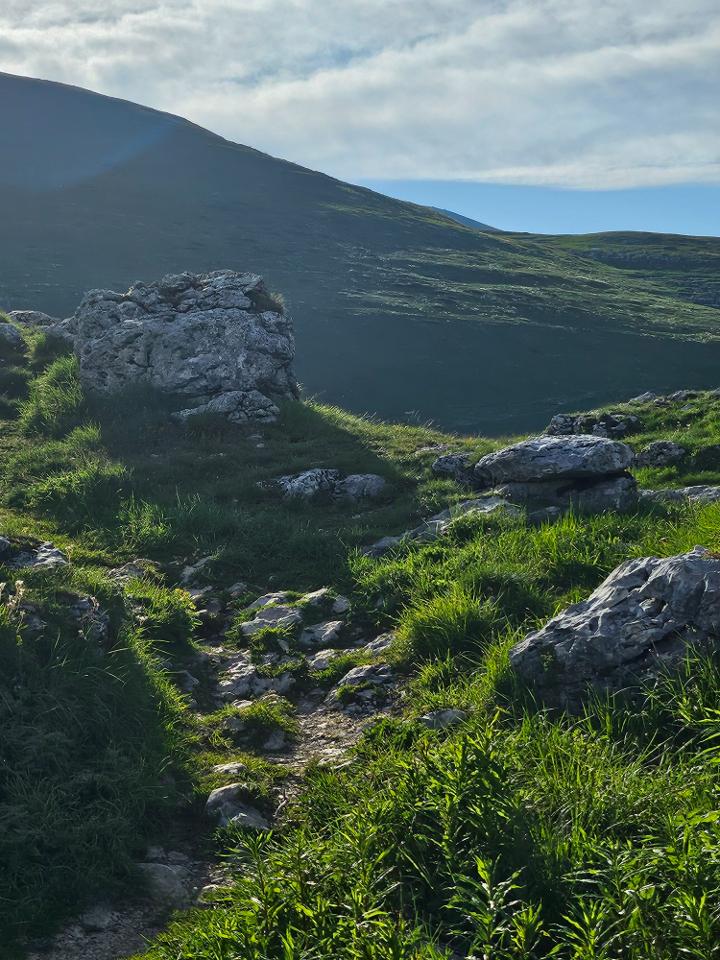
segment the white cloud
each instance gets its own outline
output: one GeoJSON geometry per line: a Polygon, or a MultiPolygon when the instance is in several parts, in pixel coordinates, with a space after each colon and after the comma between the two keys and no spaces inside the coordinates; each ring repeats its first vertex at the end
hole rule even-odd
{"type": "Polygon", "coordinates": [[[165,0],[151,4],[137,0],[4,0],[0,13],[0,70],[70,82],[181,114],[228,137],[344,178],[425,178],[556,184],[597,188],[659,184],[686,180],[720,182],[720,8],[715,0],[519,0],[259,0],[165,0]]]}

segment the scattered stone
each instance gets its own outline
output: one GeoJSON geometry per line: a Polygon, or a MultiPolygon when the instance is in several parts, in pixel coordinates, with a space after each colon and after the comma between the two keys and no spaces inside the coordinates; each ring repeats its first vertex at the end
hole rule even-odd
{"type": "Polygon", "coordinates": [[[254,619],[240,625],[240,630],[244,637],[251,637],[262,629],[271,628],[285,630],[294,628],[302,622],[302,617],[300,612],[296,607],[267,605],[261,608],[254,619]]]}
{"type": "Polygon", "coordinates": [[[342,500],[347,500],[354,502],[364,499],[374,499],[380,496],[386,487],[386,481],[380,475],[370,473],[368,474],[350,474],[336,484],[334,491],[334,498],[342,500]]]}
{"type": "Polygon", "coordinates": [[[283,730],[277,730],[272,732],[262,744],[262,750],[269,752],[279,752],[285,750],[287,746],[287,738],[283,730]]]}
{"type": "Polygon", "coordinates": [[[234,783],[216,789],[211,792],[206,803],[206,814],[221,826],[226,826],[231,823],[253,830],[266,830],[270,828],[267,821],[258,810],[243,801],[249,791],[247,785],[242,783],[234,783]]]}
{"type": "Polygon", "coordinates": [[[279,489],[285,499],[300,499],[307,500],[320,495],[353,502],[379,497],[387,484],[381,476],[373,474],[354,474],[343,477],[337,469],[321,468],[313,468],[297,474],[282,476],[268,482],[261,482],[258,486],[279,489]]]}
{"type": "Polygon", "coordinates": [[[510,660],[517,673],[530,687],[541,702],[572,711],[578,710],[591,691],[603,693],[617,691],[663,674],[670,668],[679,667],[692,647],[715,648],[720,640],[720,556],[697,546],[692,552],[668,558],[653,557],[631,560],[621,565],[583,602],[570,606],[540,629],[529,634],[510,651],[510,660]]]}
{"type": "Polygon", "coordinates": [[[639,468],[644,467],[665,467],[674,465],[682,461],[687,456],[687,450],[676,442],[667,440],[659,440],[650,443],[641,450],[635,457],[635,466],[639,468]]]}
{"type": "Polygon", "coordinates": [[[449,477],[462,484],[472,484],[474,478],[471,458],[469,454],[465,453],[454,453],[440,456],[435,460],[431,466],[431,470],[434,475],[441,477],[449,477]]]}
{"type": "Polygon", "coordinates": [[[150,576],[156,577],[158,573],[157,565],[150,560],[143,558],[137,558],[107,572],[108,578],[113,580],[122,585],[125,585],[135,579],[140,579],[150,576]]]}
{"type": "Polygon", "coordinates": [[[643,490],[639,492],[640,499],[645,502],[663,503],[668,502],[689,502],[703,505],[720,501],[720,487],[708,485],[694,485],[675,489],[643,490]]]}
{"type": "Polygon", "coordinates": [[[574,415],[562,414],[554,415],[544,433],[549,436],[590,435],[615,439],[619,439],[639,431],[643,425],[636,415],[628,414],[601,413],[574,415]]]}
{"type": "Polygon", "coordinates": [[[32,540],[0,537],[0,562],[13,569],[30,568],[50,569],[59,566],[68,565],[68,556],[49,542],[41,542],[32,540]]]}
{"type": "Polygon", "coordinates": [[[180,577],[180,583],[186,586],[194,582],[200,572],[212,562],[216,558],[213,554],[202,558],[191,564],[185,566],[181,572],[180,577]]]}
{"type": "Polygon", "coordinates": [[[690,390],[684,389],[686,390],[679,390],[667,395],[667,400],[674,402],[680,402],[684,403],[688,400],[697,398],[700,394],[699,391],[690,390]]]}
{"type": "Polygon", "coordinates": [[[466,720],[468,716],[467,712],[459,709],[447,708],[432,711],[420,717],[418,722],[430,729],[435,730],[441,730],[460,723],[466,720]]]}
{"type": "Polygon", "coordinates": [[[381,557],[403,543],[411,541],[427,543],[437,540],[447,532],[451,524],[457,517],[470,513],[490,515],[500,511],[511,515],[519,513],[518,508],[503,497],[494,495],[486,495],[481,497],[454,504],[426,520],[416,527],[398,536],[383,537],[362,552],[366,555],[377,558],[381,557]]]}
{"type": "Polygon", "coordinates": [[[168,393],[187,395],[193,407],[180,413],[181,418],[212,411],[238,423],[276,418],[278,411],[274,401],[299,396],[292,368],[294,345],[292,323],[280,305],[270,299],[260,276],[224,270],[211,273],[169,275],[154,283],[136,283],[126,294],[100,290],[88,291],[69,324],[80,363],[80,376],[87,389],[109,394],[135,384],[146,384],[168,393]]]}
{"type": "Polygon", "coordinates": [[[188,890],[186,884],[186,871],[180,867],[158,862],[147,862],[138,864],[138,868],[142,875],[152,898],[169,908],[182,906],[188,902],[188,890]]]}
{"type": "Polygon", "coordinates": [[[335,649],[321,650],[307,659],[308,667],[312,672],[321,672],[328,668],[332,661],[336,659],[344,653],[344,651],[335,649]]]}
{"type": "Polygon", "coordinates": [[[601,437],[582,435],[561,437],[543,436],[523,441],[485,456],[475,465],[474,472],[476,481],[487,485],[550,480],[600,478],[621,474],[633,464],[634,454],[630,447],[620,442],[601,437]]]}
{"type": "Polygon", "coordinates": [[[182,670],[174,674],[174,679],[178,687],[182,692],[190,694],[199,684],[199,680],[187,670],[182,670]]]}
{"type": "Polygon", "coordinates": [[[255,697],[271,691],[284,695],[291,689],[295,682],[293,675],[287,671],[281,673],[276,676],[263,676],[258,667],[243,657],[234,663],[218,683],[218,694],[222,700],[233,700],[250,696],[255,697]]]}
{"type": "Polygon", "coordinates": [[[0,322],[0,343],[11,348],[13,350],[20,350],[24,348],[24,340],[19,330],[12,323],[0,322]]]}
{"type": "Polygon", "coordinates": [[[235,761],[217,765],[212,768],[214,772],[226,774],[230,776],[236,776],[248,773],[248,769],[247,765],[239,761],[235,761]]]}
{"type": "Polygon", "coordinates": [[[654,401],[658,399],[658,394],[648,391],[641,394],[630,399],[627,403],[646,403],[654,401]]]}
{"type": "Polygon", "coordinates": [[[289,594],[285,591],[269,593],[254,600],[246,609],[252,610],[259,609],[271,605],[282,605],[288,600],[289,594]]]}
{"type": "Polygon", "coordinates": [[[341,631],[343,627],[343,621],[328,621],[311,625],[305,628],[301,633],[299,642],[301,646],[308,648],[317,648],[328,647],[338,640],[341,631]]]}
{"type": "Polygon", "coordinates": [[[361,649],[365,652],[376,656],[387,651],[392,645],[396,638],[395,632],[390,632],[381,635],[364,645],[361,649]]]}
{"type": "Polygon", "coordinates": [[[227,594],[232,599],[237,599],[248,591],[248,586],[245,582],[238,581],[227,588],[227,594]]]}
{"type": "Polygon", "coordinates": [[[394,676],[389,665],[384,663],[372,664],[361,665],[353,668],[338,681],[337,687],[342,687],[366,685],[381,685],[391,683],[394,676]]]}
{"type": "Polygon", "coordinates": [[[109,906],[105,904],[97,904],[85,911],[79,919],[79,923],[82,928],[88,932],[93,933],[104,931],[117,923],[118,917],[117,913],[109,906]]]}

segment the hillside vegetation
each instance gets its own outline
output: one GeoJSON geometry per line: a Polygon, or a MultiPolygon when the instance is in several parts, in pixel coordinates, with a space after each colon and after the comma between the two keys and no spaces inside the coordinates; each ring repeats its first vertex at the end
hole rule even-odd
{"type": "Polygon", "coordinates": [[[227,141],[178,118],[62,85],[0,74],[0,204],[13,228],[0,236],[0,308],[38,308],[58,317],[70,314],[90,287],[124,290],[136,279],[148,280],[184,269],[199,272],[222,267],[260,272],[272,288],[284,291],[298,334],[297,370],[307,394],[348,409],[411,422],[431,418],[447,429],[498,434],[541,428],[558,408],[585,408],[647,390],[713,386],[719,359],[717,279],[719,240],[642,234],[555,238],[482,231],[459,223],[438,211],[397,201],[227,141]]]}
{"type": "MultiPolygon", "coordinates": [[[[513,642],[569,603],[588,595],[617,564],[630,557],[671,555],[699,544],[720,550],[720,506],[645,506],[628,515],[565,516],[553,524],[529,526],[524,516],[459,517],[444,537],[431,544],[407,544],[379,561],[361,555],[358,547],[405,529],[464,495],[454,482],[432,477],[429,468],[440,444],[479,456],[501,443],[376,422],[313,403],[288,403],[278,424],[252,430],[205,417],[185,428],[168,419],[171,400],[137,393],[104,404],[82,394],[73,358],[37,333],[20,350],[2,347],[2,498],[0,534],[49,540],[66,552],[71,564],[52,570],[3,570],[2,581],[23,580],[23,601],[36,605],[49,625],[38,634],[4,602],[0,630],[0,760],[0,920],[4,947],[37,937],[102,894],[117,897],[139,888],[135,864],[147,845],[183,832],[230,865],[233,883],[215,892],[216,905],[181,915],[143,953],[145,960],[351,960],[560,957],[564,960],[706,960],[720,953],[720,831],[718,824],[720,673],[714,660],[689,660],[682,675],[646,690],[636,702],[595,702],[574,720],[537,710],[509,672],[507,654],[513,642]],[[387,657],[400,682],[395,700],[341,763],[310,765],[268,834],[226,827],[212,836],[200,812],[208,790],[223,782],[213,767],[229,759],[241,761],[255,803],[269,815],[289,768],[269,760],[258,744],[233,745],[201,684],[195,709],[174,680],[203,647],[203,621],[189,593],[178,585],[185,563],[210,556],[198,580],[230,599],[242,624],[246,603],[270,588],[299,592],[328,585],[350,597],[353,624],[369,639],[390,628],[397,634],[387,657]],[[390,481],[384,499],[362,507],[319,502],[287,503],[256,482],[312,466],[377,471],[390,481]],[[68,594],[94,595],[110,618],[101,646],[65,619],[68,594]],[[466,721],[444,731],[428,730],[418,717],[437,707],[462,709],[466,721]],[[140,555],[158,565],[122,584],[111,571],[140,555]]],[[[682,466],[639,471],[640,483],[654,487],[720,482],[720,397],[705,394],[666,405],[633,404],[644,430],[630,439],[636,447],[658,438],[679,440],[690,452],[682,466]]],[[[280,702],[251,718],[258,728],[296,731],[292,704],[280,702]]],[[[329,689],[339,675],[331,670],[313,680],[329,689]]]]}

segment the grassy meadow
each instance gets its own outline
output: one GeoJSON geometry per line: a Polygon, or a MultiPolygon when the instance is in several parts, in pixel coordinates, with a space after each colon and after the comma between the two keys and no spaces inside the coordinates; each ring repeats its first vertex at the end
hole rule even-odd
{"type": "MultiPolygon", "coordinates": [[[[210,556],[200,578],[221,592],[241,580],[248,586],[238,604],[269,589],[305,590],[331,585],[352,598],[352,621],[370,638],[391,628],[398,634],[388,657],[402,685],[399,708],[370,729],[342,768],[316,766],[272,833],[257,836],[227,829],[206,840],[232,866],[234,885],[218,892],[216,906],[180,914],[143,955],[144,960],[535,960],[669,960],[720,957],[720,666],[712,660],[689,660],[683,673],[642,691],[632,702],[593,702],[575,719],[539,711],[508,669],[508,651],[515,641],[569,603],[587,596],[616,565],[629,557],[674,554],[699,544],[720,550],[720,506],[645,506],[628,515],[566,516],[554,524],[528,526],[524,517],[458,517],[445,537],[431,544],[406,544],[381,560],[366,558],[359,548],[386,534],[396,534],[465,495],[452,481],[433,478],[429,468],[439,445],[480,456],[502,441],[444,435],[430,428],[389,425],[309,402],[288,404],[277,425],[248,430],[209,418],[184,428],[169,420],[170,401],[139,393],[104,403],[83,395],[73,359],[36,333],[20,351],[5,350],[0,368],[1,534],[50,539],[69,554],[71,566],[54,571],[2,571],[2,580],[24,579],[27,597],[46,611],[51,628],[36,638],[0,607],[0,824],[0,922],[6,944],[47,928],[102,889],[118,895],[135,882],[132,865],[148,842],[161,842],[170,820],[186,818],[201,830],[202,799],[215,784],[211,770],[227,745],[220,715],[199,722],[170,680],[197,652],[200,625],[190,596],[173,585],[185,563],[210,556]],[[257,482],[313,466],[378,472],[388,479],[387,496],[367,505],[281,502],[257,482]],[[110,615],[109,639],[101,650],[75,636],[59,602],[69,591],[96,596],[110,615]],[[112,568],[141,555],[163,568],[122,588],[107,575],[112,568]],[[430,731],[417,720],[427,710],[449,707],[465,710],[466,722],[444,731],[430,731]]],[[[675,438],[689,450],[680,467],[638,471],[640,484],[657,487],[720,482],[720,398],[707,394],[681,403],[632,405],[644,428],[631,443],[675,438]]],[[[255,732],[296,729],[291,706],[281,701],[246,718],[255,732]]],[[[279,775],[249,746],[242,754],[261,806],[279,775]]]]}

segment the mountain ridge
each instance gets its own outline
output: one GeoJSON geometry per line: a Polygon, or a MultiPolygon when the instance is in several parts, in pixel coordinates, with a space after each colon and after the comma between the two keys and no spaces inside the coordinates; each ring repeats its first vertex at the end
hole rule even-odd
{"type": "MultiPolygon", "coordinates": [[[[596,406],[646,389],[671,390],[683,386],[713,386],[720,356],[719,315],[712,305],[691,302],[693,284],[714,294],[714,264],[720,241],[694,242],[694,257],[707,260],[689,283],[682,270],[615,267],[585,254],[579,239],[479,232],[423,207],[388,198],[232,142],[182,120],[161,113],[164,136],[144,140],[153,111],[76,88],[0,75],[0,128],[5,134],[0,160],[0,199],[11,227],[0,236],[0,308],[35,308],[60,316],[72,313],[87,288],[127,289],[131,283],[185,270],[252,269],[285,294],[298,334],[298,374],[307,392],[355,411],[395,418],[434,420],[449,428],[499,434],[542,426],[557,409],[596,406]],[[52,114],[56,129],[72,130],[76,146],[93,141],[96,132],[77,102],[103,112],[111,103],[112,122],[104,120],[107,150],[113,151],[123,129],[132,128],[132,154],[107,167],[107,152],[95,151],[93,176],[39,192],[20,187],[12,177],[20,162],[10,148],[18,131],[27,128],[27,115],[21,122],[11,88],[33,99],[32,171],[57,166],[57,138],[47,134],[44,121],[52,114]]],[[[668,247],[684,246],[683,237],[664,239],[668,247]]]]}

